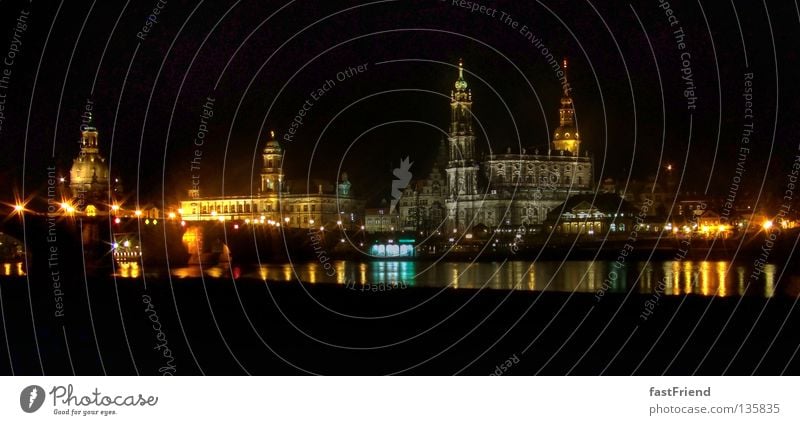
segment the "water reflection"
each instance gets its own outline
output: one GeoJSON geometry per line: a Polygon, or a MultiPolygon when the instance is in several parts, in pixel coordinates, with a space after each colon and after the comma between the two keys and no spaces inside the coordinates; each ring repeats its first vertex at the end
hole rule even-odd
{"type": "MultiPolygon", "coordinates": [[[[440,262],[435,264],[418,261],[335,261],[326,266],[317,262],[286,264],[268,264],[250,267],[244,266],[234,271],[234,277],[255,278],[268,281],[294,282],[298,279],[309,284],[403,284],[407,286],[504,289],[595,293],[601,290],[612,293],[622,293],[632,290],[643,293],[650,293],[659,290],[668,295],[734,296],[743,294],[770,297],[775,296],[778,270],[775,264],[765,265],[762,273],[752,273],[752,265],[717,261],[670,261],[646,263],[630,263],[621,268],[612,262],[598,261],[538,262],[534,264],[526,262],[486,263],[440,262]]],[[[172,269],[174,277],[183,278],[200,277],[199,266],[172,269]]],[[[787,278],[780,292],[788,294],[800,292],[800,278],[787,278]]],[[[202,272],[209,277],[230,277],[230,269],[226,266],[206,268],[202,272]]]]}
{"type": "Polygon", "coordinates": [[[2,276],[24,276],[26,275],[23,263],[21,262],[3,263],[3,267],[2,276]]]}
{"type": "Polygon", "coordinates": [[[135,279],[140,277],[140,272],[139,263],[135,261],[129,262],[122,261],[117,263],[117,271],[116,276],[123,278],[128,278],[135,279]]]}

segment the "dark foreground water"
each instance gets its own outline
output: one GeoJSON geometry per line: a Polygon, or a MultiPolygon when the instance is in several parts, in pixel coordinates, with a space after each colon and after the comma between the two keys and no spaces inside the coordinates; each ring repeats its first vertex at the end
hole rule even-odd
{"type": "Polygon", "coordinates": [[[510,357],[518,360],[507,374],[797,374],[800,370],[800,314],[796,276],[777,263],[764,268],[758,279],[749,280],[753,270],[746,265],[711,262],[631,264],[627,271],[613,269],[612,263],[571,262],[515,263],[443,263],[435,265],[409,262],[334,262],[328,269],[320,263],[289,264],[248,267],[185,268],[172,270],[126,267],[113,276],[106,270],[85,271],[80,263],[63,262],[56,277],[44,266],[25,276],[0,278],[0,371],[4,374],[272,374],[490,374],[510,357]],[[601,292],[612,270],[618,273],[616,282],[601,292]],[[398,282],[382,288],[379,282],[398,282]]]}
{"type": "Polygon", "coordinates": [[[409,286],[414,287],[548,291],[591,293],[605,292],[618,293],[634,292],[673,295],[695,294],[720,297],[741,295],[771,297],[777,293],[793,297],[800,294],[800,278],[792,265],[767,264],[758,269],[751,263],[732,263],[728,261],[676,261],[632,262],[621,268],[609,261],[476,262],[354,261],[331,261],[327,263],[313,262],[287,263],[283,264],[194,266],[173,268],[141,268],[135,264],[123,264],[115,274],[121,278],[138,277],[143,274],[150,278],[166,278],[169,273],[173,278],[258,279],[273,282],[302,282],[308,284],[335,284],[353,288],[379,291],[409,286]]]}

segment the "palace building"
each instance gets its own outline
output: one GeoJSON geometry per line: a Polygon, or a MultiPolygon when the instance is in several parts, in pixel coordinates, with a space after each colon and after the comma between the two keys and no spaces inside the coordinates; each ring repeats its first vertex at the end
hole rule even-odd
{"type": "Polygon", "coordinates": [[[593,164],[587,153],[581,150],[581,140],[569,87],[565,83],[559,111],[559,124],[547,149],[527,148],[520,152],[490,153],[480,160],[478,155],[473,113],[473,96],[464,77],[463,63],[458,64],[459,73],[451,95],[449,132],[446,146],[442,145],[434,168],[426,179],[414,182],[405,189],[398,204],[403,230],[425,231],[440,230],[462,232],[481,226],[487,228],[530,226],[543,224],[552,210],[573,195],[592,192],[594,187],[593,164]]]}
{"type": "Polygon", "coordinates": [[[335,184],[315,180],[307,181],[287,181],[282,171],[283,149],[272,131],[262,153],[262,166],[258,193],[250,196],[201,197],[198,189],[189,190],[189,199],[180,201],[180,212],[183,221],[191,222],[214,221],[239,221],[247,223],[264,223],[299,228],[321,227],[339,225],[349,229],[360,225],[363,221],[361,214],[364,202],[352,197],[351,184],[346,173],[342,173],[340,181],[335,184]]]}

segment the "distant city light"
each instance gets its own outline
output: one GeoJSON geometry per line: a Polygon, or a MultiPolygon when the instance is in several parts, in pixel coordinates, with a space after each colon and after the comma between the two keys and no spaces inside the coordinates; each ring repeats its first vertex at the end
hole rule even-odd
{"type": "Polygon", "coordinates": [[[142,211],[140,210],[135,210],[134,214],[138,217],[142,215],[142,211]]]}
{"type": "Polygon", "coordinates": [[[762,225],[762,227],[766,230],[768,230],[772,228],[773,226],[773,222],[770,220],[766,220],[762,225]]]}
{"type": "Polygon", "coordinates": [[[120,218],[115,218],[114,222],[117,224],[119,224],[121,222],[120,218]]]}
{"type": "Polygon", "coordinates": [[[174,212],[170,212],[168,215],[169,219],[174,219],[176,218],[176,214],[174,212]]]}

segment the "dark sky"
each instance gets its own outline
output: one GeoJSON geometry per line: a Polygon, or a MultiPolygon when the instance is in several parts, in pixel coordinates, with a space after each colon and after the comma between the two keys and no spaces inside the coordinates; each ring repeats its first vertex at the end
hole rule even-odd
{"type": "Polygon", "coordinates": [[[6,94],[1,131],[3,200],[11,198],[14,189],[41,193],[48,164],[67,170],[78,149],[80,117],[87,99],[92,99],[104,154],[129,191],[139,194],[143,201],[180,197],[191,184],[192,145],[207,96],[216,99],[200,162],[202,193],[248,194],[255,151],[261,150],[271,128],[281,137],[306,99],[314,103],[293,141],[286,144],[285,173],[292,179],[319,178],[333,180],[340,169],[348,172],[358,194],[372,199],[384,196],[393,177],[391,171],[407,154],[415,164],[411,172],[423,175],[448,124],[449,94],[457,73],[452,66],[463,56],[475,101],[474,111],[485,132],[480,137],[481,152],[545,146],[556,123],[561,87],[540,50],[519,31],[525,25],[557,58],[568,57],[570,78],[585,149],[593,154],[598,177],[645,178],[658,170],[660,157],[686,172],[684,189],[703,193],[710,178],[711,192],[725,193],[735,169],[734,163],[744,122],[744,73],[753,72],[753,122],[756,129],[745,166],[745,188],[754,194],[766,174],[768,189],[780,188],[797,151],[799,15],[792,2],[668,2],[679,24],[671,26],[660,1],[608,2],[501,1],[477,3],[499,9],[494,18],[456,6],[452,1],[243,1],[167,2],[143,42],[137,37],[157,1],[0,2],[4,31],[0,52],[4,57],[12,44],[18,47],[6,94]],[[688,53],[697,98],[695,111],[687,110],[680,54],[688,53]],[[339,72],[366,63],[366,71],[339,82],[315,102],[309,95],[339,72]],[[17,18],[22,10],[30,10],[27,28],[13,40],[17,18]],[[679,51],[673,32],[683,28],[686,47],[679,51]],[[500,19],[503,11],[519,22],[516,30],[500,19]]]}

